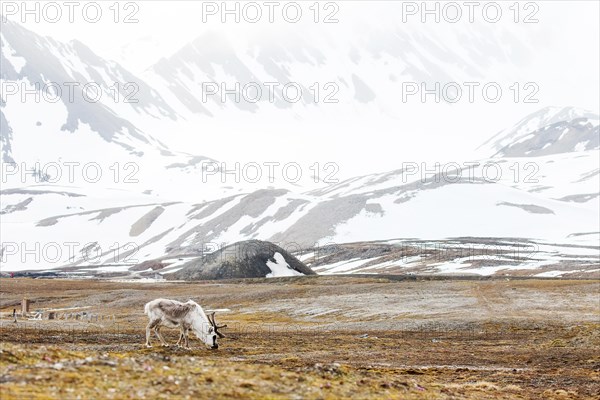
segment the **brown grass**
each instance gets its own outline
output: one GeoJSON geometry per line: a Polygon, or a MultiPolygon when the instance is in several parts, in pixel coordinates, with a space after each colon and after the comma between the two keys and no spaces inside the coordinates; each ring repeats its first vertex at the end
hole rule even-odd
{"type": "MultiPolygon", "coordinates": [[[[34,300],[34,309],[90,304],[92,313],[109,306],[117,317],[112,321],[89,322],[56,320],[40,322],[3,320],[0,332],[0,379],[2,399],[173,398],[365,398],[431,399],[596,398],[600,392],[600,343],[599,304],[592,302],[589,291],[600,289],[598,281],[582,281],[394,282],[343,278],[242,283],[142,284],[87,281],[4,279],[0,287],[1,301],[8,312],[24,293],[34,300]],[[211,307],[230,307],[233,312],[220,315],[220,321],[230,325],[218,351],[208,351],[194,338],[192,350],[143,346],[145,317],[140,310],[145,301],[156,297],[194,298],[211,307]],[[309,312],[290,312],[298,300],[306,307],[338,307],[340,311],[315,317],[309,312]],[[580,304],[554,303],[552,314],[544,311],[539,299],[554,299],[563,295],[581,298],[580,304]],[[350,313],[354,308],[370,312],[368,324],[357,324],[363,317],[350,313]],[[388,301],[399,297],[398,314],[392,314],[388,301]],[[489,309],[504,308],[506,313],[490,319],[489,309]],[[410,298],[418,299],[417,310],[407,314],[410,298]],[[470,306],[453,311],[452,303],[461,301],[470,306]],[[361,304],[345,303],[349,294],[361,304]],[[363,304],[365,299],[375,303],[363,304]]],[[[177,330],[165,330],[168,342],[176,342],[177,330]]]]}

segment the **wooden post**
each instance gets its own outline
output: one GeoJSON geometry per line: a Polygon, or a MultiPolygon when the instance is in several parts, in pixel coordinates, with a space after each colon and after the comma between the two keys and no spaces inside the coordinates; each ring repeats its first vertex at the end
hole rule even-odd
{"type": "Polygon", "coordinates": [[[25,315],[28,313],[29,313],[30,304],[30,300],[26,298],[23,298],[22,303],[22,314],[25,315]]]}

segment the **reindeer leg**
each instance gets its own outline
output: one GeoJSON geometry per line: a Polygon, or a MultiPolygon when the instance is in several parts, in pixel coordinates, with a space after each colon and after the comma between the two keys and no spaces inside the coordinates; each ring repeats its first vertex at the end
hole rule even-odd
{"type": "Polygon", "coordinates": [[[185,331],[184,339],[185,343],[185,347],[186,349],[190,349],[189,342],[189,327],[187,327],[185,331]]]}
{"type": "Polygon", "coordinates": [[[177,343],[177,346],[182,347],[189,348],[187,337],[189,329],[189,327],[182,324],[181,326],[180,324],[180,334],[179,339],[177,343]],[[180,342],[184,341],[183,342],[183,343],[180,342]]]}
{"type": "Polygon", "coordinates": [[[169,345],[164,338],[160,332],[160,325],[157,325],[154,330],[156,335],[159,339],[163,347],[169,347],[169,345]]]}
{"type": "Polygon", "coordinates": [[[157,327],[156,325],[153,329],[155,335],[159,340],[159,342],[160,340],[162,345],[162,339],[161,341],[160,335],[158,331],[157,327]]]}
{"type": "Polygon", "coordinates": [[[149,322],[146,328],[146,343],[145,343],[148,348],[152,347],[150,343],[151,330],[153,330],[160,321],[161,320],[154,320],[149,322]]]}
{"type": "Polygon", "coordinates": [[[146,341],[145,346],[149,348],[152,347],[150,343],[151,330],[150,323],[149,323],[146,328],[146,341]]]}
{"type": "Polygon", "coordinates": [[[163,335],[159,330],[158,332],[160,336],[161,340],[161,341],[164,347],[168,347],[170,346],[165,339],[163,335]]]}
{"type": "Polygon", "coordinates": [[[180,335],[178,340],[176,344],[177,347],[181,347],[181,341],[184,339],[185,331],[183,326],[180,326],[180,335]]]}

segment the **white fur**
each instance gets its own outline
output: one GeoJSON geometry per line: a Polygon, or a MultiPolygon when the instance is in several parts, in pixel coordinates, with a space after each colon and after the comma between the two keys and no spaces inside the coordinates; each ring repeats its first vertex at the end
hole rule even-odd
{"type": "Polygon", "coordinates": [[[174,300],[164,299],[160,298],[149,302],[145,305],[144,310],[145,314],[149,316],[149,322],[146,328],[146,345],[151,348],[150,339],[152,329],[163,346],[169,347],[159,330],[161,326],[166,326],[172,328],[180,327],[180,337],[177,346],[184,339],[185,347],[189,347],[188,338],[188,331],[191,329],[196,335],[201,340],[210,348],[217,348],[217,336],[213,327],[206,315],[201,306],[191,300],[185,303],[174,300]]]}

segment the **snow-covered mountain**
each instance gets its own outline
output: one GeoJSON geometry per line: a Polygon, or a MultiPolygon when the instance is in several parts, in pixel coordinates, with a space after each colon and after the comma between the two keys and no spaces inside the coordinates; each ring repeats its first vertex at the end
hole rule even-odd
{"type": "Polygon", "coordinates": [[[319,83],[321,103],[328,96],[339,104],[335,109],[344,112],[357,109],[354,104],[374,104],[383,111],[401,101],[404,82],[424,82],[431,86],[438,82],[460,82],[491,77],[490,71],[501,68],[503,72],[502,78],[510,79],[522,64],[526,63],[531,45],[504,28],[482,27],[486,40],[471,30],[456,27],[451,33],[434,29],[414,31],[405,27],[393,26],[351,33],[354,40],[341,42],[322,30],[285,30],[275,37],[256,34],[230,40],[222,34],[210,31],[198,37],[170,56],[161,59],[145,73],[146,80],[166,90],[161,90],[180,115],[196,114],[216,117],[233,108],[251,113],[270,108],[291,109],[297,116],[307,113],[315,103],[315,83],[319,83]],[[229,100],[221,101],[222,89],[232,90],[237,82],[242,87],[250,85],[237,102],[232,94],[223,94],[229,100]],[[295,90],[286,91],[283,86],[290,82],[298,85],[302,93],[299,101],[289,101],[285,98],[295,97],[295,90]],[[271,100],[267,83],[276,83],[271,100]],[[325,88],[326,82],[334,85],[325,88]]]}
{"type": "Polygon", "coordinates": [[[172,150],[152,133],[139,128],[137,121],[175,120],[176,114],[155,90],[115,62],[104,60],[79,41],[63,43],[36,34],[13,22],[3,22],[0,37],[0,51],[2,91],[0,102],[0,152],[2,164],[4,188],[51,181],[61,185],[72,184],[98,186],[95,175],[100,174],[105,187],[125,187],[131,190],[155,192],[167,182],[172,182],[174,188],[200,176],[201,162],[211,162],[209,157],[172,150]],[[26,172],[46,168],[43,179],[26,172]],[[86,166],[93,167],[92,179],[86,179],[86,166]],[[68,168],[72,168],[72,178],[67,178],[68,168]]]}
{"type": "Polygon", "coordinates": [[[398,76],[427,80],[431,73],[453,80],[464,79],[464,68],[470,68],[469,74],[483,74],[492,62],[508,63],[510,54],[488,54],[489,43],[472,42],[477,53],[450,53],[429,36],[414,37],[396,30],[394,40],[366,40],[344,53],[356,68],[339,72],[340,61],[321,49],[339,45],[326,42],[319,48],[308,38],[298,38],[285,48],[274,43],[236,49],[216,36],[201,37],[152,67],[142,78],[133,75],[117,64],[101,59],[80,42],[62,43],[35,34],[9,22],[0,35],[3,88],[18,87],[19,93],[4,92],[0,118],[3,169],[6,164],[65,162],[99,163],[110,180],[100,183],[83,180],[53,182],[53,175],[33,182],[18,175],[2,187],[0,206],[3,271],[113,264],[129,266],[148,260],[177,260],[239,241],[255,239],[279,243],[284,248],[305,248],[329,242],[341,243],[410,238],[440,239],[463,236],[530,239],[575,245],[598,246],[599,181],[598,115],[572,108],[539,110],[491,139],[479,149],[481,156],[469,163],[426,164],[400,163],[394,171],[355,177],[314,189],[296,185],[226,185],[220,182],[207,184],[199,179],[206,156],[173,151],[162,140],[178,126],[204,130],[202,121],[232,108],[248,116],[263,108],[282,108],[296,117],[307,110],[318,110],[307,103],[289,103],[276,95],[273,103],[203,101],[203,82],[307,82],[307,69],[318,67],[321,83],[330,80],[348,89],[341,97],[342,114],[351,115],[359,103],[368,111],[373,102],[385,112],[386,104],[393,104],[398,76]],[[80,90],[72,100],[64,89],[54,102],[46,100],[43,86],[52,82],[99,83],[103,96],[97,103],[85,99],[80,90]],[[113,83],[136,82],[138,104],[121,101],[129,94],[123,86],[116,101],[113,83]],[[41,101],[21,101],[23,87],[40,94],[41,101]],[[121,174],[134,172],[135,183],[113,177],[115,162],[121,174]],[[130,162],[133,169],[123,169],[130,162]]]}
{"type": "Polygon", "coordinates": [[[598,115],[592,112],[572,107],[546,107],[526,117],[513,126],[500,132],[482,145],[479,149],[496,157],[516,157],[539,156],[571,152],[600,149],[600,129],[598,115]]]}
{"type": "Polygon", "coordinates": [[[145,260],[197,255],[209,249],[247,239],[269,240],[289,249],[309,247],[317,243],[339,243],[409,237],[436,239],[467,236],[484,237],[519,237],[562,243],[598,245],[598,150],[578,153],[527,159],[537,167],[528,171],[520,159],[496,159],[482,160],[468,170],[448,170],[424,178],[412,168],[350,179],[328,188],[304,193],[295,193],[281,189],[260,190],[196,204],[159,200],[155,197],[121,192],[102,192],[103,199],[98,198],[99,194],[52,186],[41,186],[2,191],[2,240],[23,244],[35,237],[40,244],[59,243],[63,258],[53,264],[32,264],[18,247],[5,263],[15,269],[90,264],[89,250],[94,248],[93,264],[137,263],[145,260]],[[497,179],[484,172],[488,164],[502,172],[502,178],[497,179]],[[75,244],[77,250],[67,256],[66,242],[75,244]],[[523,176],[515,181],[515,170],[523,176]]]}
{"type": "MultiPolygon", "coordinates": [[[[376,24],[340,34],[338,29],[311,27],[298,32],[296,27],[280,30],[276,36],[250,30],[244,35],[219,31],[206,31],[179,49],[161,59],[141,74],[177,113],[177,120],[156,121],[156,127],[165,132],[176,130],[183,134],[162,139],[175,147],[192,143],[196,140],[213,151],[208,153],[218,160],[244,159],[277,157],[304,161],[308,158],[337,162],[347,174],[343,177],[395,168],[391,162],[368,170],[356,167],[352,147],[346,152],[346,141],[364,141],[364,152],[381,154],[380,160],[406,159],[415,155],[393,146],[377,146],[396,135],[410,137],[418,150],[429,145],[420,141],[425,136],[464,121],[463,116],[489,111],[489,104],[482,100],[482,88],[488,81],[499,85],[504,92],[500,105],[511,107],[512,96],[510,86],[522,81],[536,47],[529,39],[521,39],[505,27],[480,26],[476,32],[468,27],[418,26],[376,24]],[[455,92],[440,90],[446,83],[460,85],[461,101],[449,103],[455,92]],[[468,100],[468,89],[462,82],[478,82],[474,103],[468,100]],[[255,146],[256,140],[267,140],[277,152],[265,151],[268,146],[255,146]],[[425,102],[421,101],[424,90],[437,91],[441,100],[430,94],[425,102]],[[222,142],[238,144],[224,150],[222,142]],[[362,140],[367,130],[371,140],[362,140]],[[340,151],[326,151],[334,146],[340,151]],[[241,150],[252,146],[251,152],[241,150]],[[439,117],[429,118],[434,113],[439,117]]],[[[484,132],[489,129],[484,118],[469,118],[469,130],[484,132]]],[[[442,145],[451,135],[438,135],[437,139],[442,145]]],[[[427,154],[440,158],[438,146],[427,154]]],[[[502,127],[505,123],[495,120],[494,126],[502,127]]]]}
{"type": "Polygon", "coordinates": [[[65,134],[87,129],[96,133],[101,139],[121,147],[132,154],[141,154],[146,146],[166,150],[157,140],[142,132],[129,121],[132,113],[143,113],[147,116],[157,118],[175,118],[174,112],[157,93],[141,80],[117,64],[100,58],[81,42],[60,43],[51,38],[38,35],[13,22],[5,21],[0,34],[3,88],[5,102],[2,106],[3,120],[8,132],[20,131],[18,137],[12,138],[9,134],[3,135],[3,160],[26,158],[25,149],[34,146],[17,146],[12,144],[12,140],[23,140],[24,132],[31,132],[29,139],[41,140],[45,136],[55,139],[61,131],[65,134]],[[124,87],[129,82],[135,83],[135,87],[124,87]],[[37,116],[23,121],[23,116],[37,116]],[[83,88],[89,83],[94,83],[87,90],[83,88]]]}

